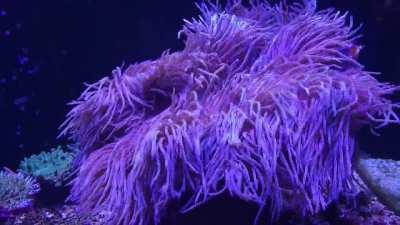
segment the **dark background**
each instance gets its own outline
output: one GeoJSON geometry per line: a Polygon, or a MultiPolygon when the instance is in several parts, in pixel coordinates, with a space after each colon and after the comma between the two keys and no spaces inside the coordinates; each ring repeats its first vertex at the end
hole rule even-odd
{"type": "MultiPolygon", "coordinates": [[[[151,59],[156,59],[165,49],[178,50],[183,47],[183,42],[177,39],[177,33],[183,25],[183,18],[195,17],[198,12],[192,0],[161,0],[157,1],[143,0],[25,0],[0,0],[0,166],[6,166],[15,169],[19,162],[23,157],[55,146],[60,143],[66,143],[63,139],[57,141],[58,127],[62,122],[68,110],[66,103],[78,97],[84,89],[83,82],[92,83],[109,74],[116,66],[151,59]]],[[[362,42],[366,47],[361,53],[360,60],[369,71],[379,71],[383,73],[377,78],[383,82],[392,82],[400,85],[400,0],[320,0],[319,9],[334,6],[342,11],[350,11],[356,22],[364,24],[362,31],[363,35],[362,42]]],[[[359,135],[361,148],[378,157],[400,159],[397,143],[399,137],[400,127],[390,126],[381,130],[382,137],[372,136],[366,128],[359,135]]],[[[220,209],[214,205],[205,210],[214,212],[220,209]]],[[[239,214],[248,215],[245,211],[238,210],[239,214]]],[[[232,218],[238,218],[233,212],[232,218]]],[[[250,218],[242,218],[245,222],[250,218]]]]}

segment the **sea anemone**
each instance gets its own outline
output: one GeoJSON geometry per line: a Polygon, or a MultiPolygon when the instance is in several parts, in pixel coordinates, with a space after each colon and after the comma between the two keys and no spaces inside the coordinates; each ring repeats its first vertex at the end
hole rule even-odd
{"type": "Polygon", "coordinates": [[[169,202],[181,200],[183,213],[226,191],[245,201],[254,202],[274,220],[287,209],[304,217],[322,211],[341,194],[351,192],[354,184],[352,160],[356,144],[355,135],[361,126],[369,125],[372,130],[400,121],[394,110],[400,105],[392,103],[387,97],[400,88],[391,84],[378,82],[356,59],[360,50],[358,30],[349,14],[328,9],[317,12],[315,1],[289,4],[271,4],[265,1],[252,1],[246,6],[239,0],[231,0],[224,6],[208,2],[197,4],[202,16],[186,22],[178,37],[185,37],[185,49],[174,53],[165,52],[159,59],[131,65],[126,68],[116,68],[110,76],[88,86],[79,98],[71,103],[72,107],[63,126],[62,135],[69,135],[82,151],[79,171],[73,185],[69,199],[78,203],[82,210],[108,210],[112,212],[111,224],[142,225],[159,223],[169,202]]]}

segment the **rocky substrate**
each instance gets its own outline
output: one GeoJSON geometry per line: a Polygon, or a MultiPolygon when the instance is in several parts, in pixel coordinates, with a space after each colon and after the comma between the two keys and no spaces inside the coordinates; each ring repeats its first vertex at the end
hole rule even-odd
{"type": "MultiPolygon", "coordinates": [[[[400,225],[400,217],[380,203],[376,197],[371,197],[365,193],[361,193],[352,200],[344,199],[340,199],[337,203],[333,204],[325,211],[310,218],[302,219],[297,218],[289,213],[283,216],[275,225],[400,225]]],[[[74,205],[64,205],[51,208],[36,208],[28,212],[23,213],[15,217],[8,220],[4,225],[106,225],[108,212],[100,212],[93,215],[79,213],[74,205]]],[[[198,220],[190,223],[186,220],[184,225],[199,224],[198,220]]],[[[178,217],[175,224],[183,224],[178,217]]],[[[260,225],[266,225],[269,223],[264,223],[260,219],[260,225]]],[[[253,224],[250,220],[248,225],[253,224]]]]}
{"type": "Polygon", "coordinates": [[[40,207],[32,209],[31,211],[23,213],[7,220],[4,225],[105,225],[107,222],[107,212],[100,212],[92,215],[88,214],[83,214],[77,210],[76,206],[72,205],[64,205],[60,206],[55,206],[51,208],[40,207]]]}
{"type": "Polygon", "coordinates": [[[364,182],[368,184],[369,187],[380,199],[383,202],[392,209],[400,214],[400,161],[397,161],[389,159],[378,159],[368,158],[366,159],[360,159],[359,166],[359,171],[363,177],[364,182]]]}
{"type": "Polygon", "coordinates": [[[331,205],[327,210],[315,216],[302,221],[298,219],[288,216],[277,223],[277,225],[400,225],[400,217],[381,203],[380,203],[376,197],[371,197],[364,193],[360,193],[355,199],[351,200],[342,199],[336,203],[331,205]]]}

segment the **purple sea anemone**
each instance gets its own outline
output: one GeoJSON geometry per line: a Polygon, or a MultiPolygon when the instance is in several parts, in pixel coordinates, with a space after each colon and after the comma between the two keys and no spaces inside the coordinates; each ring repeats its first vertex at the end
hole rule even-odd
{"type": "Polygon", "coordinates": [[[182,51],[173,53],[166,52],[158,59],[115,69],[110,76],[90,85],[77,100],[72,102],[73,107],[63,125],[63,134],[68,134],[82,149],[79,172],[73,184],[70,200],[76,201],[83,210],[111,210],[112,224],[135,225],[157,224],[171,201],[181,201],[183,213],[226,191],[242,200],[256,203],[275,220],[283,211],[290,210],[304,216],[314,214],[324,209],[342,193],[351,192],[354,183],[352,161],[356,143],[355,135],[360,126],[369,125],[373,129],[400,121],[393,109],[400,107],[386,98],[399,87],[378,81],[356,61],[360,48],[356,43],[359,36],[350,15],[330,9],[317,12],[315,1],[289,4],[273,4],[263,1],[252,1],[245,7],[240,0],[230,0],[225,7],[208,2],[199,4],[201,18],[186,22],[178,37],[185,37],[185,47],[182,51]]]}

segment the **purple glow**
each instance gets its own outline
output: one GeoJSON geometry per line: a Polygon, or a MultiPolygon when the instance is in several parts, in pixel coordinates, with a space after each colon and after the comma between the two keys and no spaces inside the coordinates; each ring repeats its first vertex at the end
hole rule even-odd
{"type": "Polygon", "coordinates": [[[351,18],[332,9],[315,12],[315,0],[291,5],[253,2],[249,8],[242,6],[241,1],[231,0],[225,8],[209,3],[199,4],[202,15],[199,19],[187,21],[178,36],[185,36],[185,48],[182,52],[165,53],[157,60],[131,65],[127,69],[117,68],[110,75],[93,84],[89,84],[78,100],[71,102],[72,107],[63,126],[62,135],[67,134],[82,148],[82,158],[78,175],[74,182],[70,199],[79,203],[83,210],[109,210],[113,212],[112,224],[139,225],[158,223],[170,201],[180,199],[185,192],[193,195],[182,208],[182,213],[190,210],[225,191],[244,200],[258,203],[260,211],[265,207],[274,220],[285,210],[292,210],[304,216],[322,211],[342,193],[353,191],[352,162],[355,149],[355,134],[361,126],[370,125],[372,129],[400,121],[393,109],[400,106],[385,98],[400,88],[393,85],[378,82],[356,59],[361,48],[356,44],[358,28],[354,28],[351,18]]]}

